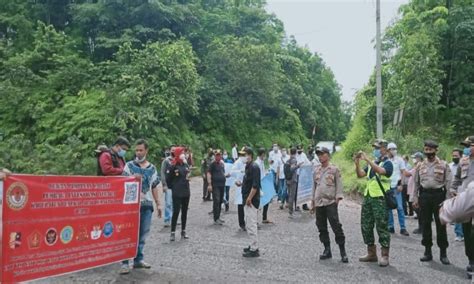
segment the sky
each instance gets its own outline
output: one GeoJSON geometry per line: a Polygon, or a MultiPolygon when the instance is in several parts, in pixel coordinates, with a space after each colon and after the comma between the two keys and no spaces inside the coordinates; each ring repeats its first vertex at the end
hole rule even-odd
{"type": "MultiPolygon", "coordinates": [[[[310,50],[319,54],[335,75],[337,82],[342,86],[343,100],[348,101],[352,100],[357,90],[362,88],[367,82],[375,66],[376,55],[375,50],[375,39],[376,25],[375,21],[376,1],[372,0],[267,0],[267,11],[274,13],[284,24],[287,35],[294,35],[300,45],[307,46],[310,50]]],[[[381,17],[382,31],[398,17],[398,8],[409,0],[381,0],[381,17]]]]}

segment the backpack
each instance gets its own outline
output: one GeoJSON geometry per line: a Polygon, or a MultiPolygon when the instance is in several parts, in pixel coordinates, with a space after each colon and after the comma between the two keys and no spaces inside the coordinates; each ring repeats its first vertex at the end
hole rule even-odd
{"type": "Polygon", "coordinates": [[[291,170],[291,166],[290,161],[289,159],[284,165],[284,169],[285,179],[287,180],[291,180],[293,177],[294,171],[291,170]]]}
{"type": "Polygon", "coordinates": [[[102,171],[100,164],[100,158],[103,153],[107,152],[111,155],[112,163],[112,164],[114,168],[119,168],[120,166],[119,159],[121,159],[110,150],[110,149],[103,145],[101,145],[95,150],[94,150],[97,161],[97,175],[100,176],[104,176],[104,174],[102,171]]]}

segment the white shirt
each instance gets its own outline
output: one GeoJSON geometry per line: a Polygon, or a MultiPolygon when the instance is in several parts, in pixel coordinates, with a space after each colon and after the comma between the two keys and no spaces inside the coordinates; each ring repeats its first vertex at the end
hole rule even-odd
{"type": "MultiPolygon", "coordinates": [[[[304,152],[300,153],[302,154],[297,154],[296,156],[297,164],[301,164],[302,162],[302,166],[312,165],[311,164],[311,163],[304,152]]],[[[300,171],[299,167],[296,172],[298,176],[300,171]]]]}
{"type": "Polygon", "coordinates": [[[235,162],[238,158],[238,154],[237,149],[238,148],[234,147],[232,149],[232,157],[234,160],[235,162]]]}
{"type": "Polygon", "coordinates": [[[264,162],[260,157],[257,157],[256,161],[255,161],[259,167],[260,168],[261,178],[262,180],[265,177],[266,173],[264,162]]]}
{"type": "Polygon", "coordinates": [[[405,162],[400,156],[396,156],[390,159],[393,165],[393,172],[391,178],[391,188],[393,188],[397,187],[398,181],[401,180],[401,171],[406,169],[405,162]]]}
{"type": "Polygon", "coordinates": [[[456,175],[459,164],[460,163],[456,164],[453,162],[452,161],[449,165],[451,172],[453,180],[454,180],[455,175],[456,175]]]}
{"type": "Polygon", "coordinates": [[[290,156],[288,154],[284,157],[282,156],[279,163],[279,179],[285,179],[284,166],[284,165],[290,158],[290,156]]]}
{"type": "Polygon", "coordinates": [[[268,160],[270,163],[270,168],[276,173],[279,166],[279,164],[281,161],[282,154],[281,153],[279,150],[275,153],[273,150],[269,153],[269,156],[268,160]],[[274,161],[273,162],[273,163],[270,162],[274,161]]]}

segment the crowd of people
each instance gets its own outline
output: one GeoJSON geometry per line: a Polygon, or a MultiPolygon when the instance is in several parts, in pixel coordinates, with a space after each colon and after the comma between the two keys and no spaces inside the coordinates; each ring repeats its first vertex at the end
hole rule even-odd
{"type": "MultiPolygon", "coordinates": [[[[467,272],[472,273],[474,266],[474,238],[472,224],[474,212],[474,135],[461,142],[463,149],[453,149],[451,164],[437,157],[438,144],[431,140],[424,141],[423,152],[412,153],[410,162],[409,156],[399,156],[396,143],[378,140],[373,143],[373,158],[364,152],[357,152],[353,158],[357,177],[366,179],[361,210],[361,230],[364,242],[367,247],[367,254],[359,258],[359,262],[377,262],[381,267],[389,266],[391,234],[395,234],[395,219],[392,211],[397,211],[399,233],[404,236],[410,236],[404,219],[411,217],[418,219],[418,226],[412,233],[423,235],[421,243],[425,250],[419,261],[426,262],[433,260],[432,222],[435,222],[440,263],[450,265],[447,253],[448,243],[446,223],[455,223],[456,241],[464,241],[468,261],[467,272]],[[374,228],[379,236],[380,254],[377,253],[374,228]]],[[[338,213],[338,204],[343,198],[342,174],[339,168],[331,162],[332,150],[324,147],[309,148],[306,155],[303,146],[294,146],[287,148],[274,144],[270,152],[263,148],[255,150],[247,146],[240,148],[234,144],[229,156],[227,150],[209,149],[201,163],[201,173],[203,180],[202,198],[204,202],[212,201],[213,224],[220,227],[226,223],[222,215],[222,209],[228,212],[230,204],[230,188],[234,187],[237,193],[235,198],[238,212],[238,223],[242,231],[246,231],[249,237],[249,245],[243,249],[243,257],[259,257],[258,230],[260,224],[273,224],[268,213],[272,202],[261,203],[262,179],[270,173],[273,178],[277,206],[282,210],[288,210],[289,220],[293,219],[294,211],[306,210],[316,215],[316,226],[325,251],[318,257],[322,260],[332,258],[328,222],[334,233],[343,264],[349,262],[345,246],[345,237],[338,213]],[[303,166],[312,167],[312,199],[301,208],[297,206],[300,171],[303,166]]],[[[175,242],[179,215],[181,215],[181,239],[189,239],[186,229],[188,209],[191,195],[190,180],[194,162],[190,148],[183,146],[172,146],[165,150],[160,172],[148,159],[149,143],[141,138],[134,143],[134,160],[125,161],[126,152],[133,146],[125,137],[119,137],[111,147],[100,146],[96,151],[98,160],[98,174],[105,176],[134,176],[141,181],[139,239],[137,254],[133,261],[133,268],[151,268],[144,260],[144,247],[152,222],[152,214],[156,209],[158,218],[162,218],[161,199],[164,199],[164,227],[170,227],[170,241],[175,242]],[[160,198],[161,191],[165,198],[160,198]]],[[[128,260],[122,263],[120,274],[131,272],[128,260]]],[[[0,180],[11,173],[5,169],[0,172],[0,180]]]]}

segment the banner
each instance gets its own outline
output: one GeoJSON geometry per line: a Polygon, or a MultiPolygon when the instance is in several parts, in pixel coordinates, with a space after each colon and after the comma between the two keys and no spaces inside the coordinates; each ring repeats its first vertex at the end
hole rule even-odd
{"type": "Polygon", "coordinates": [[[297,205],[300,205],[305,204],[311,201],[312,197],[313,174],[313,168],[312,164],[307,166],[302,166],[299,171],[298,185],[297,192],[297,205]]]}
{"type": "Polygon", "coordinates": [[[139,220],[139,205],[140,183],[133,177],[98,177],[11,175],[4,182],[2,214],[2,235],[1,282],[20,282],[78,271],[121,261],[136,256],[139,220]]]}
{"type": "Polygon", "coordinates": [[[275,180],[275,176],[273,172],[269,172],[261,181],[261,185],[262,189],[261,188],[260,204],[260,208],[262,208],[270,202],[276,194],[274,180],[275,180]]]}

